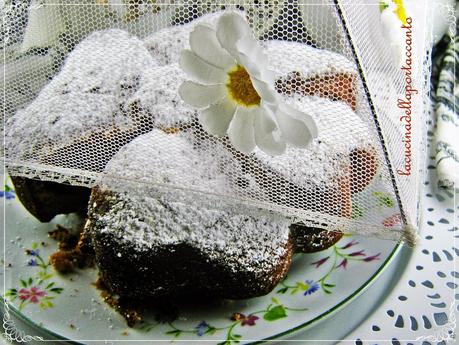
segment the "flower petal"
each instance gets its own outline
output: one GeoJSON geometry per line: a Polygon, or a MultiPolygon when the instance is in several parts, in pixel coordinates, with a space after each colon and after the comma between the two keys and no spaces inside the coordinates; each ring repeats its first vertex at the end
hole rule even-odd
{"type": "Polygon", "coordinates": [[[217,39],[215,30],[208,26],[201,24],[202,25],[197,25],[190,35],[190,40],[189,40],[191,49],[195,54],[208,63],[224,69],[228,68],[235,64],[235,59],[228,54],[221,46],[217,39]]]}
{"type": "Polygon", "coordinates": [[[256,77],[259,79],[262,79],[262,71],[258,65],[257,60],[253,60],[248,56],[242,53],[239,53],[238,56],[237,61],[239,65],[244,66],[244,67],[251,76],[256,77]]]}
{"type": "Polygon", "coordinates": [[[204,85],[200,84],[190,81],[184,81],[180,86],[178,92],[180,96],[184,101],[190,105],[195,107],[200,108],[206,107],[224,98],[227,95],[226,88],[223,84],[211,85],[204,85]]]}
{"type": "Polygon", "coordinates": [[[262,80],[260,80],[255,77],[251,76],[250,78],[253,86],[263,101],[269,103],[273,103],[271,104],[277,103],[278,99],[278,98],[275,92],[268,83],[262,80]]]}
{"type": "Polygon", "coordinates": [[[200,122],[204,129],[211,134],[219,136],[224,136],[226,133],[236,110],[236,106],[226,98],[219,102],[210,106],[206,109],[200,112],[199,117],[200,122]]]}
{"type": "Polygon", "coordinates": [[[315,138],[318,136],[318,129],[315,121],[314,118],[306,113],[286,104],[282,104],[281,107],[286,110],[289,114],[292,117],[305,123],[308,127],[311,132],[312,137],[315,138]]]}
{"type": "Polygon", "coordinates": [[[247,154],[251,152],[255,148],[254,127],[254,111],[256,108],[237,107],[234,117],[230,124],[228,131],[228,135],[231,142],[236,149],[242,152],[247,154]]]}
{"type": "Polygon", "coordinates": [[[259,74],[261,70],[265,69],[268,63],[268,59],[261,48],[259,44],[255,39],[250,36],[246,36],[239,39],[236,43],[236,48],[238,52],[238,60],[250,73],[255,75],[259,74]]]}
{"type": "Polygon", "coordinates": [[[236,12],[228,12],[220,16],[217,26],[217,38],[223,48],[225,48],[233,57],[237,58],[238,54],[236,46],[236,42],[241,38],[245,36],[250,36],[252,33],[251,29],[247,22],[241,15],[236,12]]]}
{"type": "Polygon", "coordinates": [[[281,103],[275,114],[276,119],[283,136],[286,141],[294,146],[302,148],[306,147],[313,138],[317,137],[318,132],[316,124],[312,117],[289,106],[281,103]]]}
{"type": "Polygon", "coordinates": [[[208,84],[212,84],[225,83],[227,78],[227,74],[222,69],[209,64],[196,55],[190,50],[184,49],[186,50],[182,50],[179,63],[183,70],[191,77],[203,83],[208,84]]]}
{"type": "Polygon", "coordinates": [[[276,136],[277,126],[271,115],[271,111],[265,107],[260,107],[255,114],[254,126],[255,134],[254,132],[256,145],[264,152],[269,155],[278,155],[283,153],[286,148],[286,144],[284,140],[280,137],[276,136]]]}

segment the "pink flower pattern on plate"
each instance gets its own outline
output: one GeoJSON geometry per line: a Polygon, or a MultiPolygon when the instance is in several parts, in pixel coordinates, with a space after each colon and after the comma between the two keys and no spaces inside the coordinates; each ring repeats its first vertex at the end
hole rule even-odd
{"type": "Polygon", "coordinates": [[[255,315],[251,315],[245,316],[242,314],[241,322],[241,326],[245,326],[246,325],[250,326],[254,326],[256,322],[259,318],[259,317],[255,315]]]}
{"type": "Polygon", "coordinates": [[[29,289],[31,290],[25,289],[23,288],[19,290],[19,299],[23,300],[24,301],[28,300],[32,303],[37,304],[39,303],[39,299],[47,295],[46,291],[41,291],[36,287],[34,286],[29,289]]]}

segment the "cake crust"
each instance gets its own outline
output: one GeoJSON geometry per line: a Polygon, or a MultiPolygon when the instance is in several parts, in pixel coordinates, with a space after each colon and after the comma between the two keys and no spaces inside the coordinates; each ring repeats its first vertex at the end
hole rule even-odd
{"type": "Polygon", "coordinates": [[[87,213],[87,202],[90,195],[91,189],[86,187],[75,186],[48,181],[37,180],[16,176],[11,176],[12,181],[17,195],[24,207],[35,217],[42,222],[48,222],[59,214],[74,213],[79,213],[83,215],[87,213]]]}

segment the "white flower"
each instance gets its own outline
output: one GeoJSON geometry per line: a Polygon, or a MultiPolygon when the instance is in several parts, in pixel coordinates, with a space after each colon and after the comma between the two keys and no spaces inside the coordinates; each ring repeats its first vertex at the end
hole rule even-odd
{"type": "Polygon", "coordinates": [[[216,29],[206,25],[197,25],[190,35],[190,50],[183,50],[180,59],[180,64],[183,69],[194,81],[186,81],[179,87],[179,93],[183,100],[196,108],[200,108],[199,119],[204,129],[211,134],[218,136],[227,135],[235,148],[244,153],[249,153],[257,146],[266,153],[273,155],[284,153],[287,143],[299,147],[306,147],[312,138],[317,136],[317,128],[312,117],[283,103],[274,89],[274,76],[267,68],[268,61],[257,41],[253,37],[250,27],[244,18],[236,12],[228,12],[220,16],[216,29]]]}

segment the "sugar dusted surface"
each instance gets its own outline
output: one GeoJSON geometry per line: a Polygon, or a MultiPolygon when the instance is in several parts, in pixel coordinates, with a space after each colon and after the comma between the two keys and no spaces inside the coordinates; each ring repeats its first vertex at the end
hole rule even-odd
{"type": "Polygon", "coordinates": [[[328,185],[337,183],[339,176],[344,176],[349,173],[349,155],[353,148],[369,147],[371,141],[365,124],[347,104],[339,101],[333,101],[323,98],[312,96],[294,96],[285,98],[286,103],[311,115],[316,120],[319,136],[306,148],[296,148],[289,146],[284,154],[276,156],[270,156],[258,149],[253,153],[255,157],[291,182],[299,186],[306,186],[311,183],[317,185],[328,185]]]}
{"type": "Polygon", "coordinates": [[[347,73],[356,73],[355,66],[344,56],[327,50],[315,48],[302,43],[276,40],[262,42],[265,49],[265,53],[268,58],[268,69],[274,71],[277,77],[285,76],[293,71],[301,73],[301,76],[307,78],[320,75],[344,72],[347,73]]]}
{"type": "MultiPolygon", "coordinates": [[[[95,215],[95,231],[110,233],[122,242],[128,243],[140,251],[149,250],[175,244],[186,243],[198,249],[211,259],[222,260],[236,271],[242,269],[248,271],[258,269],[264,270],[274,266],[286,252],[289,233],[289,223],[286,219],[275,217],[255,217],[230,211],[225,205],[216,203],[211,209],[203,207],[195,200],[179,199],[175,193],[161,193],[155,197],[141,196],[124,192],[118,192],[114,195],[108,196],[111,206],[107,213],[102,216],[95,215]],[[100,229],[97,224],[104,224],[100,229]]],[[[225,191],[225,177],[219,175],[191,145],[186,139],[176,134],[166,134],[156,129],[150,133],[140,136],[115,155],[105,169],[108,176],[112,176],[116,171],[128,179],[143,180],[153,177],[155,181],[179,184],[185,179],[198,186],[225,191]]],[[[104,186],[110,188],[110,182],[104,186]]]]}
{"type": "Polygon", "coordinates": [[[172,63],[177,63],[182,49],[189,49],[189,35],[196,25],[201,24],[206,24],[214,26],[222,12],[208,14],[203,16],[186,24],[173,26],[169,28],[166,28],[154,33],[143,40],[147,48],[156,59],[160,65],[166,65],[172,63]]]}
{"type": "MultiPolygon", "coordinates": [[[[355,67],[345,56],[323,49],[318,49],[302,43],[277,40],[259,41],[264,48],[265,53],[268,58],[268,68],[275,72],[276,77],[285,76],[292,71],[296,71],[301,73],[303,77],[312,77],[321,74],[340,73],[338,72],[356,73],[355,67]]],[[[189,23],[166,28],[159,31],[144,39],[145,45],[161,66],[178,62],[181,50],[190,48],[189,43],[189,35],[196,25],[203,24],[215,27],[219,17],[224,12],[218,12],[205,15],[189,23]]]]}
{"type": "Polygon", "coordinates": [[[178,89],[181,83],[187,79],[185,74],[176,62],[169,65],[153,68],[145,71],[141,78],[140,85],[138,89],[127,102],[130,104],[137,104],[145,115],[152,118],[157,126],[162,127],[171,127],[190,120],[197,112],[194,108],[185,103],[178,94],[178,89]]]}
{"type": "MultiPolygon", "coordinates": [[[[140,110],[141,115],[152,119],[158,127],[176,127],[187,122],[196,115],[196,110],[182,101],[177,92],[178,87],[187,77],[177,63],[181,49],[189,47],[188,38],[193,27],[201,23],[214,24],[221,13],[213,13],[202,17],[189,23],[164,29],[141,41],[120,30],[111,30],[95,32],[77,46],[69,56],[62,70],[42,91],[36,100],[27,108],[18,112],[8,125],[8,152],[10,156],[20,155],[24,157],[38,149],[46,153],[48,147],[65,143],[82,136],[86,132],[115,126],[121,128],[131,126],[128,108],[135,107],[140,110]]],[[[253,154],[264,164],[298,186],[333,183],[336,178],[346,173],[349,151],[356,147],[365,147],[369,142],[367,128],[345,103],[312,96],[285,96],[283,100],[300,110],[307,111],[317,120],[320,135],[307,150],[289,147],[284,155],[271,157],[258,150],[253,154]]],[[[251,176],[246,176],[240,164],[219,145],[210,146],[199,159],[191,155],[186,156],[187,162],[177,160],[184,155],[167,147],[159,147],[160,152],[171,164],[168,173],[162,175],[145,173],[141,176],[131,176],[147,182],[165,183],[180,186],[192,186],[198,189],[232,195],[228,190],[221,190],[225,177],[220,171],[226,172],[226,180],[232,175],[244,179],[252,194],[265,199],[263,192],[251,176]],[[179,172],[183,164],[207,165],[211,178],[204,185],[198,177],[187,182],[179,172]],[[215,163],[218,157],[220,164],[215,163]]],[[[355,72],[352,64],[344,57],[335,53],[311,47],[301,43],[278,41],[264,41],[269,65],[278,77],[285,77],[294,70],[306,77],[337,72],[355,72]]],[[[110,170],[115,173],[124,170],[128,174],[145,172],[143,164],[137,166],[117,167],[110,170]]],[[[127,165],[136,165],[135,161],[125,159],[127,165]]],[[[239,182],[231,181],[233,187],[239,182]]]]}
{"type": "Polygon", "coordinates": [[[217,193],[224,193],[228,191],[225,176],[219,172],[218,168],[210,156],[194,150],[189,142],[179,134],[167,134],[161,130],[155,129],[148,133],[140,136],[124,147],[110,160],[105,169],[104,174],[107,187],[114,190],[120,189],[116,183],[112,185],[111,181],[115,179],[139,182],[163,184],[168,184],[174,186],[194,186],[194,189],[211,190],[217,193]]]}
{"type": "Polygon", "coordinates": [[[242,268],[247,271],[263,267],[265,269],[275,266],[286,252],[286,245],[288,241],[288,223],[242,215],[214,209],[206,209],[174,200],[171,196],[162,196],[157,198],[141,197],[130,197],[126,194],[118,193],[109,212],[95,221],[105,226],[99,231],[108,233],[114,236],[122,243],[127,243],[138,251],[152,251],[171,245],[185,243],[197,249],[206,256],[221,262],[225,262],[236,271],[242,268]]]}
{"type": "MultiPolygon", "coordinates": [[[[297,185],[306,186],[311,182],[316,185],[335,183],[337,176],[342,176],[348,173],[349,160],[348,155],[353,148],[367,145],[370,141],[368,137],[368,129],[358,116],[346,104],[312,96],[284,97],[286,102],[302,111],[307,110],[309,114],[315,118],[318,124],[320,134],[318,139],[314,141],[308,149],[298,149],[290,147],[284,155],[273,157],[267,155],[259,150],[255,150],[255,156],[264,164],[297,185]]],[[[273,70],[278,78],[287,76],[292,72],[299,72],[305,78],[326,74],[342,72],[351,73],[356,73],[354,65],[342,55],[322,49],[318,49],[301,43],[274,40],[262,42],[269,61],[269,69],[273,70]]],[[[166,64],[178,60],[181,49],[189,48],[188,37],[191,30],[199,23],[215,24],[218,14],[210,14],[190,23],[176,27],[164,29],[145,40],[146,44],[151,52],[161,63],[166,64]],[[174,39],[166,40],[167,36],[174,39]]],[[[219,145],[204,148],[209,154],[214,152],[224,158],[224,148],[219,145]]],[[[254,183],[249,189],[256,188],[254,183]]],[[[261,195],[259,190],[256,194],[261,195]]]]}
{"type": "Polygon", "coordinates": [[[16,113],[7,123],[7,152],[10,157],[26,156],[47,145],[64,143],[81,136],[87,131],[115,126],[129,126],[131,120],[125,113],[124,104],[138,86],[140,76],[147,70],[157,66],[156,62],[151,56],[140,40],[121,30],[112,29],[110,30],[94,32],[78,45],[68,56],[61,70],[50,83],[46,85],[37,97],[30,105],[16,113]]]}

